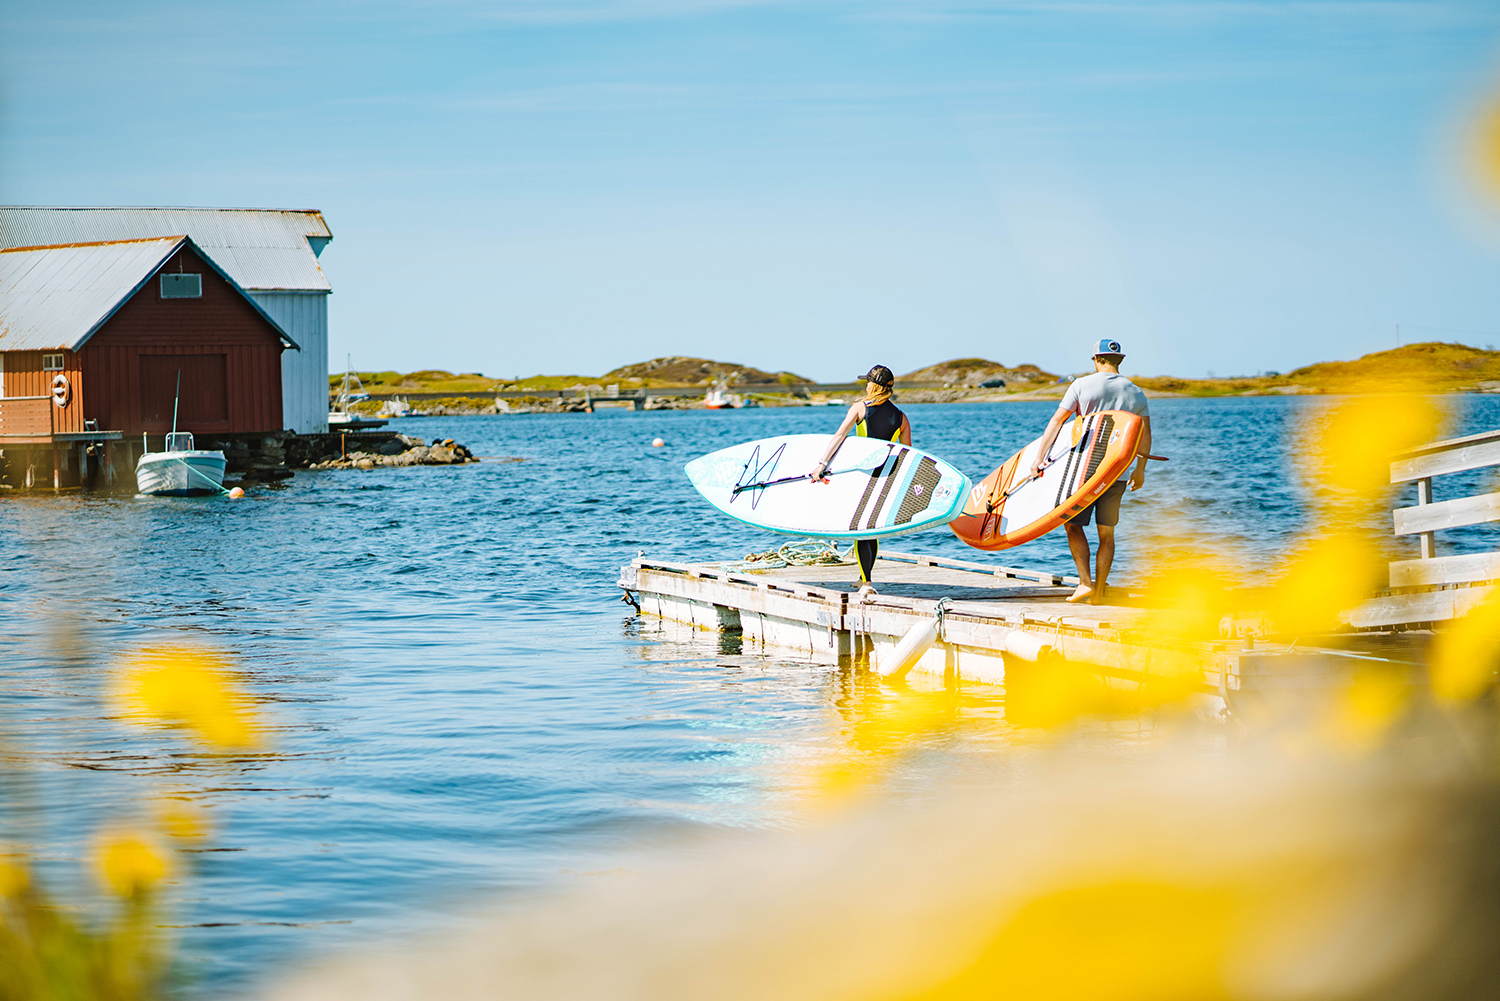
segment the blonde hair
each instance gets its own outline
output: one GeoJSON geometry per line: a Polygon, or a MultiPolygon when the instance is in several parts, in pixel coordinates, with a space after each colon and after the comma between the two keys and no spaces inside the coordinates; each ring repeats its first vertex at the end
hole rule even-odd
{"type": "Polygon", "coordinates": [[[866,392],[864,402],[871,405],[879,405],[888,401],[892,394],[892,388],[867,381],[866,392]]]}

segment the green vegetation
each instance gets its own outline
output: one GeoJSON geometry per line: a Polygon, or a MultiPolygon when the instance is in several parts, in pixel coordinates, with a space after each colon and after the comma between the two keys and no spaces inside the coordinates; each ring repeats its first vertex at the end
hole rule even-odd
{"type": "Polygon", "coordinates": [[[1358,393],[1399,391],[1450,392],[1500,387],[1500,353],[1457,344],[1426,342],[1366,355],[1354,361],[1320,362],[1282,374],[1218,379],[1188,379],[1166,376],[1150,377],[1130,376],[1142,388],[1191,396],[1259,395],[1313,393],[1358,393]]]}
{"type": "Polygon", "coordinates": [[[962,358],[942,362],[898,377],[898,388],[901,383],[935,383],[960,388],[979,388],[983,382],[999,379],[1004,380],[1007,391],[1024,391],[1058,383],[1058,376],[1031,364],[1008,366],[985,358],[962,358]]]}
{"type": "Polygon", "coordinates": [[[629,385],[633,388],[664,386],[711,386],[722,380],[730,387],[785,385],[813,382],[791,372],[767,372],[747,365],[683,356],[668,356],[617,368],[600,377],[600,381],[609,384],[629,385]]]}
{"type": "MultiPolygon", "coordinates": [[[[1440,392],[1500,388],[1500,353],[1456,344],[1429,342],[1371,354],[1353,361],[1322,362],[1282,374],[1208,379],[1131,375],[1143,389],[1190,396],[1210,396],[1407,391],[1440,392]]],[[[598,392],[616,383],[627,395],[638,389],[675,386],[710,386],[722,380],[736,389],[772,393],[813,381],[789,371],[768,372],[746,365],[672,355],[618,368],[599,376],[539,375],[517,380],[497,380],[478,373],[456,374],[441,370],[425,370],[404,374],[391,371],[357,372],[366,391],[373,394],[439,393],[480,396],[498,391],[553,390],[586,387],[598,392]]],[[[937,383],[959,390],[978,389],[985,380],[1005,379],[1007,393],[1042,391],[1058,384],[1058,376],[1030,364],[1010,366],[983,358],[959,358],[900,375],[897,383],[937,383]]],[[[330,376],[330,391],[338,390],[342,374],[330,376]]]]}
{"type": "MultiPolygon", "coordinates": [[[[500,382],[478,373],[456,374],[441,370],[424,370],[405,374],[392,371],[355,372],[367,393],[448,392],[459,393],[470,392],[488,393],[500,388],[500,382]]],[[[336,392],[342,385],[343,373],[329,375],[330,392],[336,392]]],[[[560,379],[568,377],[547,377],[560,379]]]]}

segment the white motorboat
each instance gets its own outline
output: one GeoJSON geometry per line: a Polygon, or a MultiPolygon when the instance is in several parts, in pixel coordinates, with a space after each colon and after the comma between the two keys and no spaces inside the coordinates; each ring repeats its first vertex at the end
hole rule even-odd
{"type": "Polygon", "coordinates": [[[192,433],[175,431],[166,435],[165,452],[145,452],[138,461],[136,472],[138,492],[145,495],[164,496],[192,496],[221,493],[226,464],[226,454],[217,450],[196,450],[192,433]]]}
{"type": "Polygon", "coordinates": [[[726,384],[721,381],[706,393],[704,402],[706,409],[739,409],[743,402],[739,396],[728,393],[726,384]]]}

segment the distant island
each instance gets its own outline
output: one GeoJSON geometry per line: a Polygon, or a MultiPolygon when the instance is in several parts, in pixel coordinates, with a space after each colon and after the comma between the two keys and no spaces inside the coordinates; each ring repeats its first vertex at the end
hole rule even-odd
{"type": "MultiPolygon", "coordinates": [[[[1357,360],[1322,362],[1289,371],[1211,379],[1127,373],[1151,396],[1205,397],[1410,391],[1427,392],[1500,392],[1500,353],[1455,343],[1423,342],[1363,356],[1357,360]]],[[[768,405],[797,403],[831,394],[816,392],[816,382],[789,371],[767,371],[738,363],[671,355],[624,366],[598,376],[540,375],[522,379],[498,379],[478,373],[362,371],[357,374],[366,392],[378,398],[409,394],[444,394],[454,408],[497,393],[577,391],[630,395],[654,389],[722,386],[768,405]]],[[[897,377],[897,397],[910,403],[1052,399],[1062,396],[1070,377],[1046,371],[1032,364],[1008,365],[980,357],[945,361],[897,377]]],[[[339,388],[343,375],[330,376],[331,391],[339,388]]]]}

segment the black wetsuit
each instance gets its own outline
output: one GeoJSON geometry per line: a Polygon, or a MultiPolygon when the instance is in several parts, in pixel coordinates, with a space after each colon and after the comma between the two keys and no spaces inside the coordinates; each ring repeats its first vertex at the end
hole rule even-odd
{"type": "MultiPolygon", "coordinates": [[[[899,441],[905,415],[893,402],[887,401],[876,405],[865,404],[866,417],[856,425],[855,432],[857,436],[875,438],[880,440],[899,441]]],[[[878,540],[872,539],[856,540],[856,552],[861,571],[861,581],[871,582],[873,567],[878,554],[878,540]]]]}

